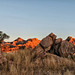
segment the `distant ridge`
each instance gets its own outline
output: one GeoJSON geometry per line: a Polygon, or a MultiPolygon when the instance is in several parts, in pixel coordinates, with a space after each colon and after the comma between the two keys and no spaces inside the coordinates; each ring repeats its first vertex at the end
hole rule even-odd
{"type": "Polygon", "coordinates": [[[4,42],[4,44],[2,44],[2,51],[5,52],[10,52],[15,51],[20,49],[29,48],[33,48],[39,44],[40,42],[41,41],[36,38],[30,38],[26,40],[23,39],[19,37],[18,38],[11,42],[4,42]]]}

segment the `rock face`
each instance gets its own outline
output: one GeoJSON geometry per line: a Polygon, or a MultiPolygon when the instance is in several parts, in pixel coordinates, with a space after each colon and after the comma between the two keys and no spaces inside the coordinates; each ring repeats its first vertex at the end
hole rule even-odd
{"type": "Polygon", "coordinates": [[[40,42],[41,41],[36,38],[29,39],[27,40],[23,40],[23,39],[19,37],[20,38],[18,38],[12,42],[4,42],[4,44],[1,44],[2,50],[2,51],[7,53],[10,52],[18,51],[19,49],[32,48],[32,49],[36,47],[40,42]]]}
{"type": "Polygon", "coordinates": [[[35,47],[33,51],[35,51],[35,53],[37,56],[43,54],[50,53],[55,54],[62,57],[68,57],[69,55],[73,55],[75,52],[75,46],[71,43],[65,40],[61,40],[63,39],[61,38],[56,39],[57,36],[54,34],[52,33],[50,34],[41,40],[41,41],[38,46],[35,47]]]}
{"type": "Polygon", "coordinates": [[[70,36],[65,40],[75,45],[75,38],[73,38],[70,36]]]}
{"type": "Polygon", "coordinates": [[[47,35],[53,39],[53,42],[55,40],[57,36],[55,34],[51,33],[49,35],[47,35]]]}
{"type": "Polygon", "coordinates": [[[62,42],[62,38],[59,38],[55,40],[55,44],[58,44],[62,42]]]}
{"type": "Polygon", "coordinates": [[[43,39],[40,43],[44,48],[46,48],[50,46],[52,46],[53,42],[52,38],[48,36],[47,37],[43,39]]]}
{"type": "Polygon", "coordinates": [[[54,34],[52,33],[48,35],[48,36],[41,40],[40,44],[43,48],[45,51],[50,50],[52,46],[53,45],[55,40],[57,36],[54,34]]]}
{"type": "Polygon", "coordinates": [[[58,51],[60,55],[60,56],[64,57],[68,57],[68,55],[73,55],[75,52],[75,46],[69,42],[65,41],[61,42],[61,43],[60,47],[58,51]]]}
{"type": "Polygon", "coordinates": [[[43,55],[50,50],[51,50],[52,47],[55,41],[57,36],[54,34],[52,33],[50,34],[41,40],[41,41],[38,46],[36,46],[32,52],[33,54],[34,52],[35,56],[42,56],[43,55]]]}

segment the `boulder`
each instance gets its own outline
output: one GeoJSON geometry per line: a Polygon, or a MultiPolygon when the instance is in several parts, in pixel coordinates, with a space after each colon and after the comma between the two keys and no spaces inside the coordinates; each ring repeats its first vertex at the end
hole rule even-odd
{"type": "Polygon", "coordinates": [[[44,52],[44,50],[39,43],[31,52],[32,57],[35,58],[40,55],[44,52]]]}
{"type": "Polygon", "coordinates": [[[53,42],[55,40],[57,36],[55,34],[51,33],[52,34],[47,35],[52,38],[53,42]]]}
{"type": "Polygon", "coordinates": [[[63,41],[63,43],[62,41],[58,50],[60,56],[64,57],[68,57],[68,55],[73,55],[75,52],[75,46],[69,42],[67,41],[63,41]]]}
{"type": "Polygon", "coordinates": [[[59,38],[55,40],[55,44],[58,44],[62,42],[62,38],[59,38]]]}
{"type": "Polygon", "coordinates": [[[36,54],[38,54],[42,52],[44,52],[44,50],[41,46],[40,44],[36,46],[35,49],[36,54]]]}
{"type": "Polygon", "coordinates": [[[44,49],[46,53],[47,52],[51,49],[51,46],[48,47],[44,49]]]}
{"type": "MultiPolygon", "coordinates": [[[[44,55],[47,51],[48,54],[49,51],[52,52],[53,54],[53,50],[50,49],[52,48],[57,36],[54,34],[52,33],[50,34],[44,38],[43,38],[39,44],[40,45],[37,45],[34,49],[32,53],[32,55],[36,56],[35,57],[44,55]],[[50,50],[51,50],[52,51],[50,51],[50,50]]],[[[60,42],[60,41],[59,40],[59,42],[60,42]]]]}
{"type": "Polygon", "coordinates": [[[44,48],[49,48],[47,47],[52,46],[53,42],[52,38],[48,36],[43,39],[42,40],[40,43],[44,48]]]}

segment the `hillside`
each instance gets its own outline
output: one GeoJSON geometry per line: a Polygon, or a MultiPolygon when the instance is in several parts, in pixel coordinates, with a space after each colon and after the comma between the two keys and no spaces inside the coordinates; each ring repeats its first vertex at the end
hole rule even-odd
{"type": "Polygon", "coordinates": [[[34,38],[26,40],[25,40],[19,37],[20,38],[18,38],[12,42],[3,42],[5,43],[1,45],[3,53],[4,52],[8,52],[6,53],[11,52],[18,51],[19,49],[30,48],[28,47],[32,48],[32,49],[40,43],[40,40],[36,39],[38,38],[34,38]]]}
{"type": "Polygon", "coordinates": [[[74,38],[70,37],[69,37],[65,40],[64,40],[61,38],[57,38],[57,36],[55,34],[51,33],[49,35],[44,38],[40,41],[39,40],[34,38],[35,39],[28,39],[27,41],[20,38],[19,38],[15,40],[11,43],[4,43],[7,44],[13,44],[13,46],[17,46],[20,48],[16,50],[18,50],[18,51],[11,53],[13,52],[6,53],[8,52],[0,52],[0,75],[75,75],[75,45],[74,38]],[[21,48],[17,45],[24,45],[22,44],[27,44],[25,48],[23,49],[19,49],[21,48]],[[40,43],[36,44],[37,43],[36,40],[40,43]]]}

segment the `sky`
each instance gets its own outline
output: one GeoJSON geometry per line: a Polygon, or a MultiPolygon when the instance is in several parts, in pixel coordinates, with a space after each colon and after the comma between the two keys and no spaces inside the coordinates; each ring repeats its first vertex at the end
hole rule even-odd
{"type": "Polygon", "coordinates": [[[64,39],[65,39],[69,36],[71,36],[75,38],[75,0],[0,0],[0,31],[4,31],[3,32],[8,34],[10,37],[7,41],[12,41],[16,39],[18,37],[20,37],[24,39],[33,38],[37,38],[41,40],[43,38],[52,32],[58,36],[58,38],[60,37],[64,39]]]}

